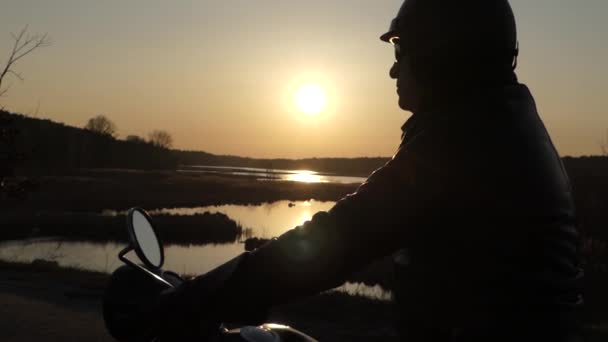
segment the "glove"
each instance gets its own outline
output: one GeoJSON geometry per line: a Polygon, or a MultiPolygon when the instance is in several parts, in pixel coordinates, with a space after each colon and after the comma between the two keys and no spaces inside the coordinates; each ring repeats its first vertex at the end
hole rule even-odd
{"type": "Polygon", "coordinates": [[[106,326],[111,335],[118,341],[149,341],[153,338],[150,334],[149,324],[146,324],[146,320],[149,320],[150,306],[158,301],[159,296],[166,287],[155,281],[148,275],[141,271],[129,266],[122,266],[111,275],[110,279],[105,291],[103,301],[103,315],[106,326]]]}
{"type": "Polygon", "coordinates": [[[250,282],[254,279],[237,279],[238,270],[250,254],[244,253],[206,274],[191,280],[186,281],[173,288],[168,289],[140,270],[125,266],[115,271],[106,290],[104,298],[104,316],[107,327],[113,337],[120,341],[150,341],[155,338],[165,341],[209,340],[218,335],[221,322],[240,323],[257,325],[265,320],[268,308],[257,300],[248,288],[254,288],[250,282]]]}
{"type": "Polygon", "coordinates": [[[213,312],[207,312],[204,307],[199,307],[193,304],[189,294],[189,286],[184,283],[176,288],[166,289],[160,293],[149,307],[145,308],[146,312],[142,316],[142,320],[148,327],[146,335],[156,337],[163,341],[207,341],[219,336],[219,328],[221,324],[218,318],[214,316],[213,312]]]}
{"type": "Polygon", "coordinates": [[[112,275],[104,293],[103,308],[103,314],[106,326],[111,335],[118,341],[131,342],[150,342],[157,338],[163,341],[206,341],[213,335],[218,335],[220,322],[216,319],[204,319],[205,316],[212,317],[212,312],[203,316],[203,309],[191,303],[189,285],[183,283],[177,288],[169,288],[153,279],[142,271],[129,266],[123,266],[115,271],[112,275]]]}
{"type": "Polygon", "coordinates": [[[154,322],[155,336],[159,336],[162,341],[195,339],[207,340],[218,335],[219,329],[222,322],[256,325],[263,323],[267,315],[268,307],[256,300],[255,295],[250,293],[248,289],[253,288],[250,277],[245,280],[237,277],[250,253],[244,253],[206,274],[184,282],[174,288],[166,290],[159,294],[149,311],[148,318],[150,322],[154,322]]]}

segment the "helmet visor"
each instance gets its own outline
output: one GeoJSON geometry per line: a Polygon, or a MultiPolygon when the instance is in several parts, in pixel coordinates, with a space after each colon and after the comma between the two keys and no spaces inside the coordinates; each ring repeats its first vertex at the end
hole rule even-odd
{"type": "Polygon", "coordinates": [[[398,20],[397,18],[393,20],[392,21],[389,30],[389,31],[384,34],[380,36],[380,39],[385,42],[391,42],[392,39],[398,37],[397,31],[398,25],[398,20]]]}

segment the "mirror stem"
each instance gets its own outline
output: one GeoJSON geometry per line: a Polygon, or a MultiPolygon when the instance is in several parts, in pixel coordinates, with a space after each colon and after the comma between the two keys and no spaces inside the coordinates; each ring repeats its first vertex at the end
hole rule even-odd
{"type": "Polygon", "coordinates": [[[126,259],[126,254],[133,250],[134,249],[130,246],[129,246],[125,248],[119,253],[119,259],[128,265],[137,268],[153,277],[156,280],[170,288],[176,287],[164,279],[159,275],[151,271],[144,267],[133,262],[127,258],[126,259]]]}

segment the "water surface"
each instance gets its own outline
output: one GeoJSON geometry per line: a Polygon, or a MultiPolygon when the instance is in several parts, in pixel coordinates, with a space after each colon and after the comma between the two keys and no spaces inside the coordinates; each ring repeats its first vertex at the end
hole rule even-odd
{"type": "Polygon", "coordinates": [[[292,170],[270,169],[239,167],[210,166],[198,165],[186,166],[184,165],[177,171],[187,173],[200,173],[226,175],[241,177],[245,177],[254,178],[261,181],[288,181],[308,183],[340,183],[342,184],[361,183],[365,181],[366,177],[358,177],[344,176],[327,173],[322,173],[309,170],[292,170]]]}
{"type": "MultiPolygon", "coordinates": [[[[0,260],[15,262],[29,263],[37,259],[57,262],[58,266],[108,273],[112,272],[124,264],[117,258],[118,254],[125,246],[124,244],[108,243],[73,242],[46,239],[48,240],[20,241],[11,241],[0,244],[0,260]]],[[[236,244],[183,246],[171,245],[165,247],[165,264],[163,269],[176,271],[181,274],[192,275],[200,275],[209,271],[244,252],[244,244],[236,244]]],[[[391,299],[391,293],[378,286],[370,286],[354,283],[347,283],[335,290],[345,292],[352,295],[363,296],[376,299],[387,300],[391,299]]],[[[138,260],[135,254],[131,253],[127,256],[132,260],[138,260]]]]}
{"type": "MultiPolygon", "coordinates": [[[[153,215],[163,214],[176,215],[188,215],[201,214],[206,212],[213,213],[223,213],[244,227],[252,229],[252,236],[267,238],[271,238],[279,236],[288,230],[293,228],[311,219],[314,214],[320,211],[326,211],[332,208],[336,203],[332,201],[325,202],[321,201],[309,200],[311,201],[280,201],[258,205],[224,205],[189,208],[168,208],[148,211],[153,215]]],[[[108,210],[103,213],[109,215],[125,214],[123,212],[119,212],[108,210]]]]}
{"type": "MultiPolygon", "coordinates": [[[[336,202],[311,201],[281,201],[259,205],[226,205],[189,208],[167,208],[150,211],[151,214],[190,215],[208,212],[219,212],[225,214],[245,227],[250,228],[253,236],[267,238],[276,237],[312,218],[316,212],[330,210],[336,202]]],[[[114,243],[69,242],[51,239],[40,239],[25,241],[9,241],[0,244],[0,260],[30,263],[37,259],[57,262],[61,267],[70,267],[106,273],[110,273],[123,264],[116,256],[126,245],[114,243]]],[[[200,275],[209,271],[244,252],[244,244],[236,240],[234,243],[184,246],[180,245],[165,245],[165,269],[188,275],[200,275]]],[[[348,283],[336,289],[354,295],[358,295],[387,300],[392,295],[380,287],[348,283]]],[[[123,212],[105,211],[103,215],[115,215],[124,214],[123,212]]],[[[136,256],[132,253],[131,259],[136,260],[136,256]]]]}

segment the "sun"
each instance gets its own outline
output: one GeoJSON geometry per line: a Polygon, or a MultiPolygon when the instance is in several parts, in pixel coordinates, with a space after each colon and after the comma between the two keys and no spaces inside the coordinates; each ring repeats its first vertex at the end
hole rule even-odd
{"type": "Polygon", "coordinates": [[[293,118],[308,124],[315,124],[328,119],[334,116],[339,104],[338,100],[339,94],[330,76],[333,74],[322,71],[304,71],[295,75],[288,81],[283,89],[281,100],[285,112],[293,116],[293,118]]]}
{"type": "Polygon", "coordinates": [[[327,104],[327,98],[325,90],[318,84],[311,83],[300,86],[296,92],[294,97],[296,106],[300,111],[309,115],[315,115],[320,113],[326,108],[327,104]]]}

